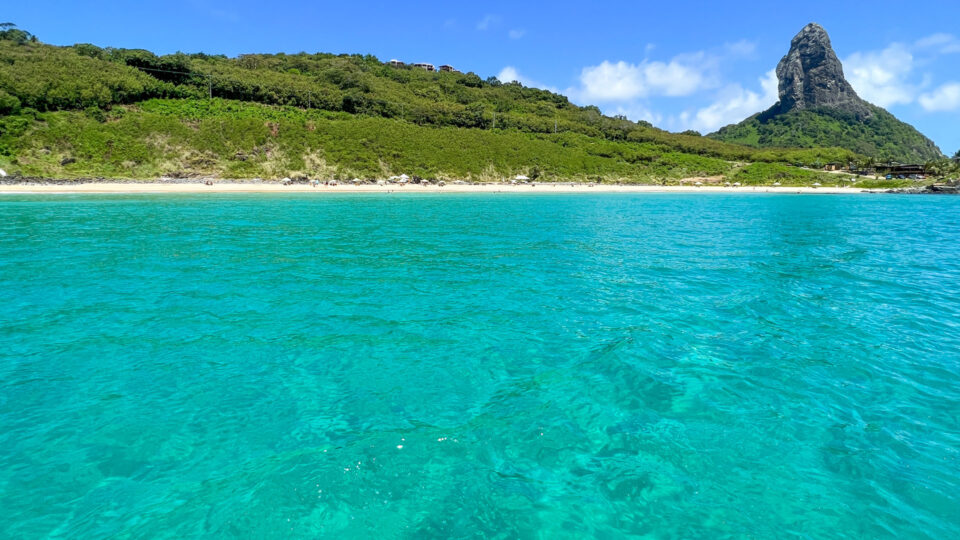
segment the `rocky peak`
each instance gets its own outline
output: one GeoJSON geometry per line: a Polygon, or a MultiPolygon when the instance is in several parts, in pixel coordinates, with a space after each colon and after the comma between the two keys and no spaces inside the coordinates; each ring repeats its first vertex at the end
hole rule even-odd
{"type": "Polygon", "coordinates": [[[864,117],[871,114],[870,107],[856,93],[850,84],[845,79],[841,63],[833,49],[828,35],[824,28],[814,22],[802,29],[792,40],[788,54],[782,58],[775,71],[779,79],[779,103],[777,107],[779,113],[807,109],[826,107],[854,113],[864,117]]]}

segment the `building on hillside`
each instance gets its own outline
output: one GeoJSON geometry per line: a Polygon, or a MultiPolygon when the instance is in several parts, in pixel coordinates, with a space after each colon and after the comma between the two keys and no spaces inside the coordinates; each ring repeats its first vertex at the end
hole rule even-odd
{"type": "Polygon", "coordinates": [[[439,71],[444,72],[460,73],[460,71],[450,65],[442,65],[439,67],[439,71]]]}
{"type": "Polygon", "coordinates": [[[389,66],[396,67],[402,67],[405,65],[404,62],[394,59],[393,59],[388,62],[389,66]]]}
{"type": "Polygon", "coordinates": [[[436,71],[436,70],[433,64],[425,63],[416,63],[412,65],[417,68],[424,69],[425,71],[432,72],[436,71]]]}
{"type": "Polygon", "coordinates": [[[828,163],[824,168],[825,171],[838,171],[842,169],[843,165],[842,163],[832,162],[833,163],[828,163]]]}
{"type": "Polygon", "coordinates": [[[901,176],[908,177],[912,175],[926,175],[926,169],[925,165],[919,164],[910,164],[889,163],[877,166],[877,171],[879,174],[886,175],[901,176]]]}

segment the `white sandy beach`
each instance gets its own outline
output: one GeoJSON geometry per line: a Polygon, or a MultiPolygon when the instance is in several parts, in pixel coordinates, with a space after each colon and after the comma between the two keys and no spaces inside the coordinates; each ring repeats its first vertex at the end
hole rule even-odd
{"type": "Polygon", "coordinates": [[[62,184],[24,183],[0,185],[0,194],[27,193],[291,193],[323,194],[328,193],[757,193],[836,194],[873,193],[885,190],[871,190],[852,187],[792,187],[752,186],[727,187],[718,185],[690,186],[674,186],[547,183],[527,184],[449,184],[442,186],[432,184],[386,185],[364,184],[357,185],[341,184],[335,186],[298,184],[284,185],[278,182],[218,182],[208,185],[201,182],[181,183],[155,182],[78,182],[74,184],[62,184]]]}

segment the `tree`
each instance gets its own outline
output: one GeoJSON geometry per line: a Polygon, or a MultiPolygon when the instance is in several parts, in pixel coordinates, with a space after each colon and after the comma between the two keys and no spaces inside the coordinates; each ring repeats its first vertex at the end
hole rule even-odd
{"type": "Polygon", "coordinates": [[[0,89],[0,116],[10,115],[18,113],[20,110],[21,104],[19,100],[16,96],[11,95],[0,89]]]}
{"type": "Polygon", "coordinates": [[[934,160],[926,163],[924,168],[928,175],[935,177],[943,176],[947,169],[948,161],[946,164],[939,160],[934,160]]]}
{"type": "Polygon", "coordinates": [[[28,42],[36,42],[36,37],[26,31],[16,28],[16,25],[12,23],[7,22],[5,23],[0,23],[0,40],[7,40],[12,41],[20,45],[22,45],[28,42]]]}
{"type": "Polygon", "coordinates": [[[74,45],[73,44],[73,49],[80,55],[98,59],[104,59],[104,53],[103,49],[95,45],[87,43],[79,43],[74,45]]]}

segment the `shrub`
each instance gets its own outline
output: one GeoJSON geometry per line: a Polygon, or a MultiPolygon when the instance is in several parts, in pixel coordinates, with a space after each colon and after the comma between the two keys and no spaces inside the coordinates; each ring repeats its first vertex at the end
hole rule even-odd
{"type": "Polygon", "coordinates": [[[17,114],[20,110],[21,105],[18,98],[9,94],[1,89],[0,90],[0,116],[17,114]]]}

